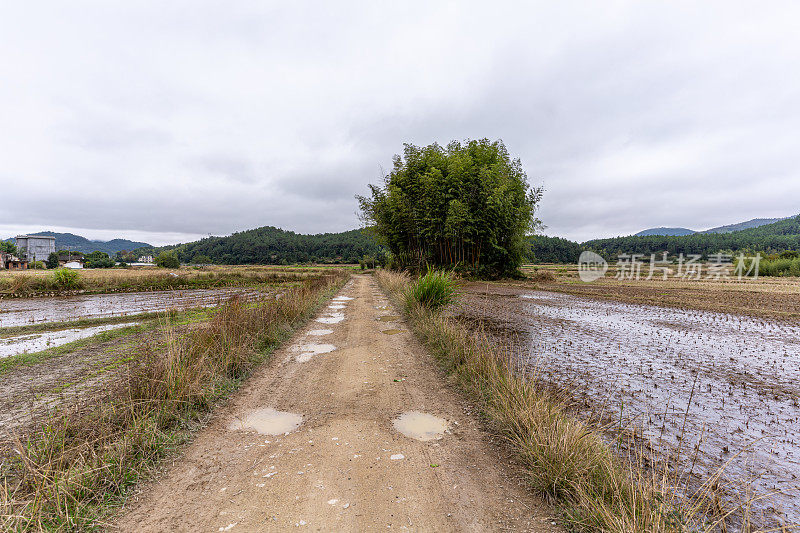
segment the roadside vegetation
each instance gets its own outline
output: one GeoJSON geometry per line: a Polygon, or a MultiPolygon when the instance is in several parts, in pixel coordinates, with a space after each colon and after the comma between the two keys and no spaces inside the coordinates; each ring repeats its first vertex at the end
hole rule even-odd
{"type": "MultiPolygon", "coordinates": [[[[421,280],[412,281],[408,275],[381,270],[375,274],[379,282],[403,308],[414,330],[460,387],[479,404],[483,414],[493,427],[507,439],[526,469],[531,488],[561,506],[565,523],[571,530],[627,533],[634,532],[725,531],[734,517],[732,510],[725,510],[713,490],[720,482],[718,474],[697,486],[692,484],[673,467],[679,463],[679,457],[659,458],[631,437],[618,436],[610,440],[599,425],[579,419],[571,413],[567,393],[539,380],[536,373],[519,362],[525,360],[512,346],[499,344],[432,309],[423,303],[428,283],[421,280]]],[[[745,511],[738,507],[736,519],[745,532],[750,530],[745,511]]]]}
{"type": "Polygon", "coordinates": [[[246,303],[235,297],[216,310],[205,326],[177,333],[174,316],[164,315],[159,330],[163,342],[152,343],[121,369],[120,377],[99,397],[80,405],[61,407],[37,432],[14,439],[11,450],[0,463],[0,529],[24,531],[52,530],[69,531],[102,528],[115,508],[120,505],[130,487],[145,477],[191,435],[214,405],[227,396],[282,342],[336,290],[346,281],[348,275],[341,271],[332,271],[307,277],[300,283],[287,287],[282,298],[246,303]]]}

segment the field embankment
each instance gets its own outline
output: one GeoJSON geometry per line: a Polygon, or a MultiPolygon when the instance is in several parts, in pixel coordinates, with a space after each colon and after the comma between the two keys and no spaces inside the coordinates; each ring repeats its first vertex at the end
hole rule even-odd
{"type": "MultiPolygon", "coordinates": [[[[571,407],[569,394],[540,378],[534,367],[527,365],[527,353],[514,343],[504,343],[499,336],[491,340],[483,332],[444,315],[429,312],[406,297],[410,281],[402,275],[379,271],[376,276],[398,302],[403,302],[412,327],[462,388],[478,401],[485,416],[511,444],[526,467],[531,488],[561,504],[566,522],[578,530],[626,532],[682,531],[691,525],[701,531],[713,531],[724,527],[723,523],[734,522],[731,510],[726,510],[714,490],[719,479],[716,475],[697,484],[668,466],[658,455],[638,443],[634,435],[619,432],[616,438],[609,441],[601,425],[581,419],[571,407]]],[[[747,517],[737,516],[740,526],[747,517]]]]}
{"type": "Polygon", "coordinates": [[[239,267],[235,266],[185,267],[178,269],[164,269],[152,267],[141,267],[105,269],[87,269],[69,272],[70,276],[59,276],[57,270],[0,271],[0,298],[24,298],[42,296],[113,293],[118,292],[165,291],[175,290],[257,286],[267,284],[284,284],[288,282],[299,282],[316,276],[323,270],[259,266],[239,267]]]}
{"type": "Polygon", "coordinates": [[[213,406],[225,397],[314,311],[324,298],[343,284],[347,275],[341,272],[330,272],[323,275],[306,275],[287,286],[282,297],[246,303],[236,298],[219,307],[208,321],[191,326],[177,326],[166,316],[162,324],[147,333],[151,337],[128,341],[129,345],[95,346],[101,353],[107,348],[120,349],[121,358],[99,358],[99,365],[88,364],[87,372],[96,367],[112,378],[93,390],[96,395],[53,407],[45,421],[30,428],[24,433],[4,436],[0,494],[0,528],[7,530],[82,530],[98,527],[115,507],[121,503],[129,487],[144,477],[180,444],[188,439],[213,406]]]}

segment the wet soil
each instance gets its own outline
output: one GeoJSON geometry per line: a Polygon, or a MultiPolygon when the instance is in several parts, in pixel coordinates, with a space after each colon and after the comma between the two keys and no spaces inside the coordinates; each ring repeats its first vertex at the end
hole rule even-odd
{"type": "Polygon", "coordinates": [[[791,524],[800,520],[800,325],[786,321],[717,312],[626,303],[499,285],[473,284],[467,286],[455,316],[472,327],[480,327],[496,340],[513,343],[531,367],[545,380],[575,390],[575,396],[587,399],[586,411],[605,410],[607,418],[619,420],[622,426],[635,426],[657,449],[675,451],[680,445],[687,457],[697,449],[699,453],[693,467],[696,476],[706,479],[728,460],[724,478],[733,482],[752,479],[756,493],[778,492],[753,510],[769,523],[784,514],[791,524]]]}
{"type": "Polygon", "coordinates": [[[175,309],[216,306],[236,294],[246,298],[264,295],[265,291],[248,288],[225,288],[223,289],[202,289],[171,291],[102,294],[58,297],[30,298],[10,300],[0,300],[0,327],[22,326],[50,322],[58,322],[89,318],[118,316],[175,309]]]}
{"type": "Polygon", "coordinates": [[[527,491],[522,471],[510,462],[510,455],[472,414],[474,407],[442,384],[445,378],[432,359],[408,331],[392,336],[382,334],[376,306],[390,306],[370,276],[354,276],[337,301],[348,303],[341,320],[325,340],[338,348],[299,364],[292,348],[310,342],[305,330],[254,375],[186,449],[184,457],[170,465],[162,478],[143,487],[114,526],[121,531],[281,531],[298,528],[323,531],[365,531],[393,529],[432,531],[484,531],[488,530],[555,531],[551,510],[527,491]],[[231,423],[265,407],[303,416],[302,424],[289,434],[267,435],[231,428],[231,423]],[[447,421],[450,430],[426,442],[405,436],[394,427],[394,420],[410,409],[447,421]]]}
{"type": "Polygon", "coordinates": [[[115,324],[109,324],[91,327],[69,329],[29,334],[0,338],[0,359],[24,353],[32,353],[59,346],[81,339],[93,336],[104,331],[126,327],[137,324],[135,321],[115,324]]]}
{"type": "MultiPolygon", "coordinates": [[[[65,406],[71,409],[79,409],[104,395],[130,361],[142,352],[146,345],[163,341],[158,331],[145,331],[131,334],[105,341],[98,341],[66,353],[47,358],[30,366],[18,365],[0,376],[0,450],[6,447],[13,435],[24,435],[39,428],[53,410],[65,406]]],[[[184,331],[190,326],[177,326],[178,331],[184,331]]]]}

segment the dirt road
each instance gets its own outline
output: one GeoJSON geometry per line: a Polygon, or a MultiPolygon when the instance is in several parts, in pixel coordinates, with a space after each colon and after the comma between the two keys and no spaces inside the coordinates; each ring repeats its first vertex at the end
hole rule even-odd
{"type": "Polygon", "coordinates": [[[531,495],[500,445],[493,444],[462,398],[445,385],[444,377],[389,304],[371,276],[354,276],[332,303],[238,392],[159,480],[143,487],[141,495],[132,498],[115,527],[123,531],[272,531],[299,528],[328,531],[352,531],[397,529],[427,531],[466,531],[493,530],[553,531],[552,510],[531,495]]]}

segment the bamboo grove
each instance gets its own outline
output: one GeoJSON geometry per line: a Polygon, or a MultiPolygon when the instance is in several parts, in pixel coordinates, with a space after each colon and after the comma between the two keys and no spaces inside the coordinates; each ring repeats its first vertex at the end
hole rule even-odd
{"type": "Polygon", "coordinates": [[[404,267],[430,266],[460,268],[482,276],[498,276],[514,272],[524,258],[528,246],[525,237],[539,222],[533,217],[543,189],[530,187],[519,159],[512,159],[502,141],[482,139],[450,143],[444,148],[437,144],[421,147],[405,144],[402,156],[395,156],[392,170],[385,178],[382,186],[370,185],[371,196],[358,196],[363,221],[374,230],[389,249],[394,260],[404,267]]]}

